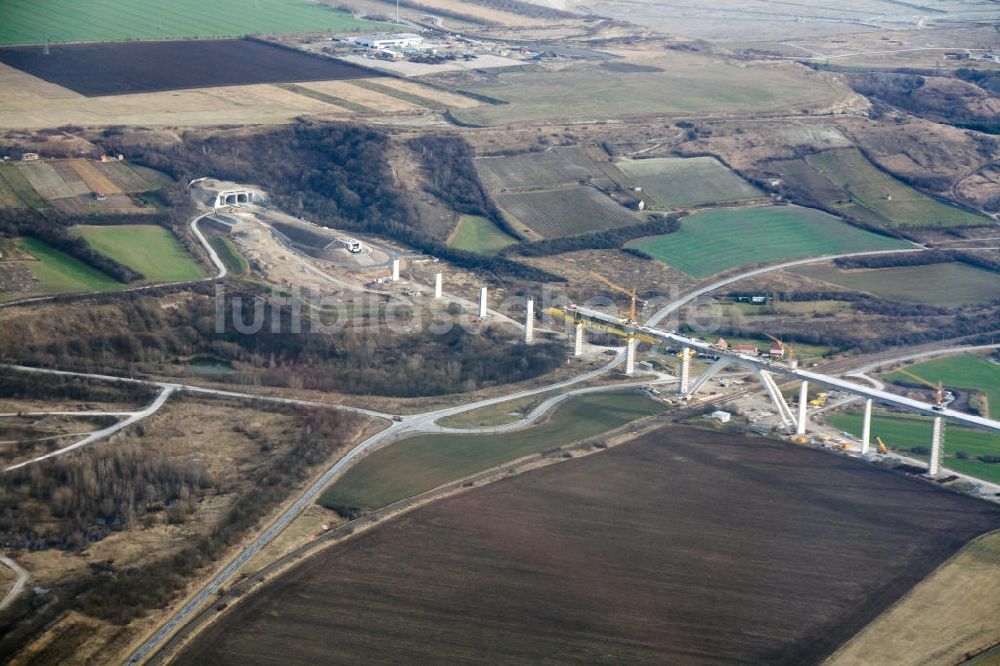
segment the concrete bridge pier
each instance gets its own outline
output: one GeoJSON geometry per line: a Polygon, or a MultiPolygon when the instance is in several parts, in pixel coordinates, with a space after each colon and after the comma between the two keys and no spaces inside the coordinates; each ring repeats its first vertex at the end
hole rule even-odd
{"type": "Polygon", "coordinates": [[[442,273],[437,273],[435,276],[434,295],[434,299],[442,299],[442,273]]]}
{"type": "Polygon", "coordinates": [[[803,380],[800,385],[798,408],[798,418],[796,424],[796,434],[801,436],[806,434],[806,430],[808,399],[808,382],[803,380]]]}
{"type": "Polygon", "coordinates": [[[687,347],[683,347],[681,353],[681,363],[679,387],[679,392],[681,396],[687,396],[689,392],[690,370],[690,358],[692,354],[691,349],[687,347]]]}
{"type": "Polygon", "coordinates": [[[487,316],[487,287],[481,287],[480,293],[479,310],[479,318],[484,320],[487,316]]]}
{"type": "Polygon", "coordinates": [[[583,324],[578,322],[574,324],[574,356],[578,357],[582,355],[583,351],[583,324]]]}
{"type": "Polygon", "coordinates": [[[637,343],[636,339],[632,334],[627,338],[626,353],[626,357],[625,376],[632,376],[635,371],[635,365],[636,347],[637,343]]]}
{"type": "Polygon", "coordinates": [[[865,455],[869,453],[870,445],[872,408],[873,404],[872,399],[866,399],[863,421],[861,445],[861,454],[865,455]]]}
{"type": "Polygon", "coordinates": [[[392,282],[398,282],[400,279],[400,259],[396,258],[392,260],[391,269],[391,278],[392,282]]]}
{"type": "Polygon", "coordinates": [[[529,298],[526,303],[525,335],[525,343],[529,344],[533,342],[534,309],[534,300],[529,298]]]}
{"type": "Polygon", "coordinates": [[[931,451],[927,474],[932,477],[937,476],[940,471],[940,467],[943,450],[944,428],[943,417],[934,417],[932,433],[931,451]]]}

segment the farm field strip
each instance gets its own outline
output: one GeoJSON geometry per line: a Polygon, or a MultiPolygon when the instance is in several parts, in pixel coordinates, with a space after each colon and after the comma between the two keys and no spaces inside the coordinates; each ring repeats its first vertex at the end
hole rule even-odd
{"type": "Polygon", "coordinates": [[[73,226],[73,232],[86,240],[93,249],[145,275],[146,282],[195,280],[204,277],[204,273],[169,230],[157,225],[136,225],[96,226],[73,226]]]}
{"type": "Polygon", "coordinates": [[[332,96],[367,109],[369,113],[402,112],[425,110],[423,107],[400,98],[355,85],[353,81],[315,81],[299,84],[304,88],[332,96]]]}
{"type": "Polygon", "coordinates": [[[448,107],[444,104],[430,98],[411,91],[383,85],[378,82],[365,79],[358,79],[351,81],[351,85],[358,87],[390,97],[392,97],[414,105],[435,111],[445,111],[448,107]]]}
{"type": "Polygon", "coordinates": [[[617,163],[618,168],[636,184],[642,187],[641,197],[658,209],[672,209],[716,203],[728,203],[750,200],[763,197],[763,193],[713,157],[695,157],[691,158],[657,158],[636,160],[626,159],[617,163]]]}
{"type": "Polygon", "coordinates": [[[543,190],[513,194],[501,194],[496,197],[498,205],[528,228],[545,238],[568,236],[642,223],[641,217],[623,207],[601,192],[589,187],[579,186],[573,188],[554,190],[543,190]]]}
{"type": "Polygon", "coordinates": [[[553,147],[542,152],[498,157],[480,157],[475,160],[476,169],[485,186],[496,193],[506,190],[528,190],[554,188],[573,185],[603,176],[602,170],[582,147],[553,147]]]}
{"type": "Polygon", "coordinates": [[[481,105],[482,102],[471,97],[438,89],[412,81],[405,80],[392,77],[386,77],[378,79],[378,85],[385,88],[389,88],[404,92],[408,92],[435,102],[447,108],[467,108],[481,105]]]}
{"type": "Polygon", "coordinates": [[[85,160],[71,160],[70,165],[92,191],[107,195],[116,194],[121,194],[122,190],[108,178],[94,167],[91,163],[85,160]]]}
{"type": "Polygon", "coordinates": [[[694,277],[702,278],[733,268],[758,263],[830,254],[913,247],[910,243],[853,227],[837,218],[817,210],[787,206],[772,206],[741,209],[729,209],[704,212],[689,216],[682,221],[680,230],[672,234],[635,240],[628,244],[694,277]]]}
{"type": "Polygon", "coordinates": [[[946,306],[986,303],[1000,298],[1000,280],[994,272],[960,263],[943,263],[918,266],[906,266],[878,269],[843,270],[829,264],[797,267],[792,272],[841,287],[874,294],[885,299],[946,306]]]}
{"type": "Polygon", "coordinates": [[[23,175],[35,191],[44,199],[51,200],[76,196],[76,193],[72,187],[66,184],[58,172],[49,163],[39,161],[23,164],[20,168],[23,175]]]}
{"type": "Polygon", "coordinates": [[[112,2],[105,0],[4,0],[0,4],[5,18],[0,27],[0,44],[42,43],[46,35],[51,42],[70,41],[109,41],[187,37],[240,36],[248,34],[370,31],[391,29],[391,25],[355,19],[350,14],[321,5],[295,0],[256,0],[251,6],[240,0],[214,0],[210,3],[193,0],[173,0],[167,4],[153,0],[132,0],[128,3],[112,2]]]}
{"type": "Polygon", "coordinates": [[[0,178],[4,179],[9,190],[22,202],[23,206],[37,209],[44,208],[48,206],[47,202],[36,192],[21,170],[20,165],[0,165],[0,178]]]}
{"type": "Polygon", "coordinates": [[[849,193],[862,205],[879,215],[892,226],[953,226],[989,224],[991,220],[937,200],[923,194],[879,170],[866,159],[857,149],[839,149],[826,151],[805,157],[806,162],[834,184],[849,193]]]}
{"type": "MultiPolygon", "coordinates": [[[[943,467],[994,483],[1000,483],[1000,464],[973,459],[978,456],[996,456],[1000,460],[1000,435],[946,424],[945,430],[943,467]],[[957,457],[959,451],[970,456],[965,459],[957,457]]],[[[930,446],[932,426],[931,419],[924,417],[877,413],[872,416],[871,437],[881,436],[888,447],[902,451],[912,457],[927,460],[930,446]]],[[[830,414],[826,420],[832,425],[857,437],[861,435],[863,414],[854,410],[830,414]]]]}
{"type": "Polygon", "coordinates": [[[351,468],[322,495],[319,502],[325,506],[376,509],[530,454],[559,447],[603,433],[636,419],[662,411],[662,406],[632,391],[572,398],[556,409],[544,424],[502,434],[468,434],[424,435],[402,440],[375,452],[351,468]]]}
{"type": "Polygon", "coordinates": [[[293,94],[298,95],[330,105],[341,111],[360,113],[371,113],[375,110],[362,105],[330,94],[309,88],[298,84],[291,83],[287,84],[274,84],[273,87],[293,94]]]}
{"type": "Polygon", "coordinates": [[[56,84],[87,97],[102,97],[178,90],[261,84],[372,78],[380,75],[363,67],[286,48],[260,41],[224,39],[220,40],[166,41],[53,45],[46,56],[36,47],[0,47],[0,62],[45,81],[56,84]],[[192,62],[211,62],[211,67],[191,67],[192,62]]]}
{"type": "Polygon", "coordinates": [[[80,176],[78,172],[73,168],[71,160],[53,160],[48,162],[59,174],[62,178],[66,186],[73,192],[74,196],[82,196],[91,194],[92,190],[80,176]]]}

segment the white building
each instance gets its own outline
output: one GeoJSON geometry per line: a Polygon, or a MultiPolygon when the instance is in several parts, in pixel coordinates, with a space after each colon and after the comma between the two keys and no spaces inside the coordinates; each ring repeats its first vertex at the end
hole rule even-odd
{"type": "Polygon", "coordinates": [[[364,47],[378,50],[383,49],[395,49],[418,48],[423,44],[423,37],[415,33],[395,33],[397,34],[379,35],[369,35],[359,36],[354,39],[355,43],[364,47]]]}
{"type": "Polygon", "coordinates": [[[730,421],[731,415],[729,412],[720,410],[712,412],[704,418],[713,419],[718,421],[722,423],[726,423],[730,421]]]}

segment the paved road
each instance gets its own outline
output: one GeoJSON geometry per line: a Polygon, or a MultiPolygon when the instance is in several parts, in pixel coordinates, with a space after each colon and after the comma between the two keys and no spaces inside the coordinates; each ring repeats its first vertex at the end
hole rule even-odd
{"type": "Polygon", "coordinates": [[[142,410],[130,413],[126,418],[108,427],[92,432],[82,439],[70,445],[20,463],[6,467],[3,471],[11,471],[21,468],[74,451],[111,436],[120,431],[153,414],[161,408],[178,387],[174,385],[165,385],[152,403],[142,410]]]}
{"type": "Polygon", "coordinates": [[[227,274],[227,269],[214,249],[207,240],[197,225],[203,219],[212,215],[214,213],[206,213],[198,216],[191,220],[190,224],[190,228],[192,232],[201,243],[208,254],[211,261],[218,271],[217,275],[213,278],[208,279],[223,279],[227,274]]]}
{"type": "Polygon", "coordinates": [[[15,575],[15,580],[11,587],[0,602],[0,612],[8,607],[23,591],[30,577],[27,571],[12,559],[6,556],[0,556],[0,562],[12,570],[15,575]]]}
{"type": "Polygon", "coordinates": [[[733,275],[697,289],[665,305],[646,321],[646,326],[655,326],[666,317],[683,306],[705,295],[723,287],[757,275],[807,264],[818,263],[843,258],[847,258],[927,251],[926,247],[917,247],[910,249],[882,250],[840,254],[806,258],[761,267],[733,275]]]}

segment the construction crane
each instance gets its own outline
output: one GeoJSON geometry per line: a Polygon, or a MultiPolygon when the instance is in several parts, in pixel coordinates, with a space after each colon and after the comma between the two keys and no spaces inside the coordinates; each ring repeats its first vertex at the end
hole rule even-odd
{"type": "Polygon", "coordinates": [[[809,401],[809,404],[814,407],[823,407],[826,402],[828,393],[824,392],[819,392],[815,398],[809,401]]]}
{"type": "Polygon", "coordinates": [[[943,401],[944,397],[943,384],[941,381],[935,384],[910,372],[902,368],[898,371],[904,375],[911,378],[928,387],[935,389],[935,403],[933,408],[938,411],[943,410],[943,401]]]}
{"type": "Polygon", "coordinates": [[[782,340],[770,334],[765,332],[764,335],[776,343],[782,351],[783,355],[787,352],[787,359],[790,361],[794,358],[794,347],[789,344],[786,345],[782,340]]]}
{"type": "MultiPolygon", "coordinates": [[[[593,276],[613,290],[620,292],[630,297],[629,320],[629,325],[634,325],[637,323],[636,314],[636,305],[639,300],[637,296],[637,290],[634,288],[629,290],[614,283],[604,276],[597,273],[592,273],[593,276]]],[[[641,301],[644,305],[646,301],[641,301]]]]}
{"type": "Polygon", "coordinates": [[[878,450],[880,454],[888,454],[889,450],[880,436],[876,436],[876,440],[878,444],[878,450]]]}

